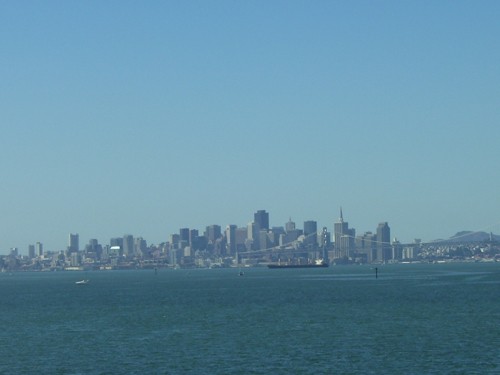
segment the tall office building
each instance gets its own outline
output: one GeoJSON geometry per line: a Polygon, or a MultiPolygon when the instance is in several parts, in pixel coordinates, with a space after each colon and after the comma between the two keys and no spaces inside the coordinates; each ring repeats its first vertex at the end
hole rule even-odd
{"type": "Polygon", "coordinates": [[[268,213],[264,210],[258,210],[254,215],[254,221],[259,227],[259,229],[264,230],[269,230],[269,213],[268,213]]]}
{"type": "Polygon", "coordinates": [[[227,251],[227,255],[231,255],[235,254],[236,250],[236,232],[237,226],[235,225],[229,225],[226,227],[226,231],[227,251]]]}
{"type": "Polygon", "coordinates": [[[99,245],[98,240],[96,239],[90,239],[88,245],[89,248],[93,250],[97,248],[99,245]]]}
{"type": "Polygon", "coordinates": [[[340,208],[340,217],[338,222],[334,223],[334,254],[335,258],[348,258],[351,252],[354,248],[354,243],[355,231],[353,228],[349,229],[348,222],[344,222],[342,208],[340,208]]]}
{"type": "Polygon", "coordinates": [[[348,222],[344,222],[342,208],[340,208],[340,216],[339,221],[337,221],[334,225],[334,239],[335,247],[337,248],[340,243],[340,239],[342,235],[347,234],[348,228],[348,222]]]}
{"type": "Polygon", "coordinates": [[[187,244],[189,244],[190,231],[189,228],[182,228],[179,230],[180,240],[180,241],[184,241],[187,244]]]}
{"type": "Polygon", "coordinates": [[[259,241],[260,237],[259,234],[260,232],[258,224],[254,222],[250,222],[247,226],[247,243],[249,244],[249,248],[253,250],[258,250],[259,248],[259,241]]]}
{"type": "Polygon", "coordinates": [[[290,232],[294,231],[296,229],[296,225],[295,222],[292,221],[290,217],[289,220],[285,225],[285,229],[287,233],[290,232]]]}
{"type": "Polygon", "coordinates": [[[31,259],[35,258],[35,245],[29,245],[28,248],[28,257],[31,259]]]}
{"type": "Polygon", "coordinates": [[[103,254],[103,250],[102,245],[99,244],[97,239],[90,239],[88,244],[85,247],[85,253],[88,255],[92,255],[98,259],[100,259],[101,258],[103,254]]]}
{"type": "Polygon", "coordinates": [[[79,251],[79,235],[70,233],[69,235],[68,242],[68,252],[70,253],[79,251]]]}
{"type": "Polygon", "coordinates": [[[258,245],[258,249],[267,249],[271,247],[271,242],[269,236],[269,234],[267,230],[260,230],[259,232],[258,245]]]}
{"type": "Polygon", "coordinates": [[[269,238],[272,245],[273,246],[278,246],[282,243],[280,243],[280,239],[284,240],[286,233],[284,227],[272,227],[270,231],[269,232],[269,238]]]}
{"type": "Polygon", "coordinates": [[[310,220],[304,222],[303,233],[305,237],[304,244],[304,245],[316,247],[318,244],[317,221],[310,220]]]}
{"type": "Polygon", "coordinates": [[[180,228],[179,233],[179,237],[178,248],[182,250],[183,251],[185,247],[189,246],[190,233],[190,229],[188,228],[180,228]]]}
{"type": "Polygon", "coordinates": [[[169,240],[171,248],[173,249],[177,249],[179,248],[180,236],[179,234],[171,234],[170,236],[170,240],[169,240]]]}
{"type": "Polygon", "coordinates": [[[377,236],[371,232],[365,232],[363,235],[357,236],[355,241],[356,249],[357,254],[361,257],[366,259],[366,262],[370,263],[376,259],[377,253],[376,255],[377,249],[377,236]]]}
{"type": "Polygon", "coordinates": [[[190,229],[189,234],[189,245],[191,248],[198,249],[197,239],[199,236],[199,231],[196,229],[190,229]]]}
{"type": "Polygon", "coordinates": [[[214,244],[216,240],[222,237],[221,227],[218,225],[211,225],[206,227],[205,235],[207,239],[208,242],[214,244]]]}
{"type": "Polygon", "coordinates": [[[43,244],[40,242],[36,242],[35,247],[35,253],[37,257],[42,257],[43,255],[43,244]]]}
{"type": "Polygon", "coordinates": [[[236,229],[235,233],[236,241],[236,251],[243,251],[247,249],[246,247],[246,243],[248,236],[248,229],[245,227],[241,227],[236,229]]]}
{"type": "Polygon", "coordinates": [[[123,238],[119,237],[115,238],[111,238],[110,241],[110,247],[119,247],[122,251],[123,249],[123,238]]]}
{"type": "Polygon", "coordinates": [[[123,236],[123,255],[127,257],[129,257],[135,255],[134,252],[134,237],[131,235],[127,234],[123,236]]]}
{"type": "Polygon", "coordinates": [[[401,244],[397,239],[398,238],[394,238],[391,245],[392,249],[392,259],[398,259],[398,260],[402,259],[403,248],[401,244]]]}
{"type": "Polygon", "coordinates": [[[306,237],[310,235],[318,233],[317,232],[317,222],[312,220],[310,220],[304,222],[304,236],[306,236],[306,237]]]}
{"type": "Polygon", "coordinates": [[[390,229],[387,222],[383,222],[378,225],[376,234],[377,244],[377,261],[381,261],[384,262],[390,260],[392,257],[392,250],[390,240],[390,229]]]}
{"type": "Polygon", "coordinates": [[[140,256],[144,255],[144,254],[147,250],[147,241],[141,237],[139,237],[134,239],[134,253],[140,256]]]}

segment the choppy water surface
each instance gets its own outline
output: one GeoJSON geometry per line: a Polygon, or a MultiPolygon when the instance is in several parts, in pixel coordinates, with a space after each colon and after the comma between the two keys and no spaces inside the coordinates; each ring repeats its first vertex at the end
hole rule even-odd
{"type": "Polygon", "coordinates": [[[1,350],[0,373],[101,374],[425,374],[495,374],[500,372],[500,263],[482,264],[394,265],[378,266],[378,280],[371,266],[348,266],[323,269],[247,269],[241,278],[236,269],[202,270],[117,271],[78,273],[77,272],[0,274],[0,344],[1,350]],[[92,281],[87,285],[75,285],[75,281],[85,277],[92,281]]]}

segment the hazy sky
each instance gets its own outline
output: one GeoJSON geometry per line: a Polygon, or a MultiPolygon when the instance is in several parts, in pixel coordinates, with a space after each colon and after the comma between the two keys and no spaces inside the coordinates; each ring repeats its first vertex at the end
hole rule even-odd
{"type": "Polygon", "coordinates": [[[112,238],[127,233],[144,237],[150,243],[164,242],[182,226],[202,230],[209,224],[246,226],[256,210],[267,209],[272,227],[282,225],[291,217],[301,228],[304,220],[318,220],[318,226],[331,229],[342,205],[345,219],[360,233],[375,230],[378,222],[389,221],[391,236],[407,241],[448,237],[462,229],[500,232],[500,1],[16,1],[0,1],[0,254],[15,246],[26,254],[28,244],[40,241],[48,251],[66,248],[68,233],[80,233],[81,247],[92,237],[105,244],[112,238]]]}

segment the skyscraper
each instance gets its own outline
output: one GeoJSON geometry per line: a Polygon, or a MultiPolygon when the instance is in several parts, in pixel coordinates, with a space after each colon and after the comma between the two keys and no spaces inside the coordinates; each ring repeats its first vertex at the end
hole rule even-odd
{"type": "Polygon", "coordinates": [[[110,247],[119,247],[122,251],[123,249],[123,239],[122,237],[118,237],[116,238],[111,238],[110,241],[110,247]]]}
{"type": "Polygon", "coordinates": [[[184,250],[185,247],[190,245],[189,244],[190,234],[190,229],[188,228],[181,228],[179,231],[179,237],[178,248],[184,250]]]}
{"type": "Polygon", "coordinates": [[[355,229],[349,229],[348,222],[344,222],[342,208],[340,208],[340,217],[338,222],[334,223],[334,254],[335,258],[349,258],[350,254],[354,247],[355,229]]]}
{"type": "Polygon", "coordinates": [[[68,239],[68,252],[70,253],[79,251],[79,235],[70,233],[68,239]]]}
{"type": "Polygon", "coordinates": [[[386,261],[392,259],[392,250],[390,240],[390,229],[387,222],[383,222],[378,225],[376,234],[377,244],[377,261],[386,261]]]}
{"type": "Polygon", "coordinates": [[[226,231],[227,251],[227,255],[231,255],[235,254],[236,250],[236,232],[237,226],[235,225],[229,225],[226,227],[226,231]]]}
{"type": "Polygon", "coordinates": [[[43,244],[40,242],[36,242],[35,249],[35,253],[37,257],[42,257],[43,255],[43,244]]]}
{"type": "Polygon", "coordinates": [[[254,222],[250,222],[247,226],[247,242],[249,245],[250,249],[255,250],[259,249],[259,225],[254,222]]]}
{"type": "Polygon", "coordinates": [[[371,232],[365,232],[364,234],[357,237],[355,241],[356,245],[356,251],[358,256],[365,260],[369,263],[373,262],[376,258],[377,246],[377,236],[371,232]]]}
{"type": "Polygon", "coordinates": [[[143,237],[139,237],[134,239],[134,253],[141,256],[146,252],[147,248],[147,241],[142,238],[143,237]]]}
{"type": "Polygon", "coordinates": [[[123,236],[123,255],[126,257],[130,257],[134,255],[134,237],[131,235],[127,234],[123,236]]]}
{"type": "Polygon", "coordinates": [[[215,243],[215,241],[221,237],[222,237],[221,227],[218,225],[211,225],[206,227],[205,235],[209,243],[215,243]]]}
{"type": "Polygon", "coordinates": [[[35,245],[29,245],[28,248],[28,257],[31,259],[35,258],[35,245]]]}
{"type": "Polygon", "coordinates": [[[199,231],[196,229],[190,229],[189,234],[189,245],[192,249],[197,250],[199,249],[198,239],[199,235],[199,231]]]}
{"type": "Polygon", "coordinates": [[[304,222],[304,230],[303,228],[305,239],[304,244],[306,244],[310,246],[317,246],[318,242],[317,229],[317,223],[318,222],[311,220],[304,222]]]}
{"type": "Polygon", "coordinates": [[[258,210],[254,215],[254,221],[259,227],[259,229],[264,230],[269,230],[269,213],[268,213],[264,210],[258,210]]]}
{"type": "Polygon", "coordinates": [[[312,220],[310,220],[304,222],[304,234],[306,237],[314,233],[314,234],[317,233],[317,222],[312,220]]]}

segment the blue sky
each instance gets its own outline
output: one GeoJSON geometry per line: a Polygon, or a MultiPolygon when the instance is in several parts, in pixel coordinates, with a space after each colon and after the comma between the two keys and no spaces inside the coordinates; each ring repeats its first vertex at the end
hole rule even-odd
{"type": "Polygon", "coordinates": [[[50,250],[64,249],[69,233],[79,233],[82,245],[93,237],[106,244],[109,238],[129,233],[159,244],[183,226],[202,230],[209,224],[246,226],[257,209],[269,210],[271,226],[283,225],[291,216],[301,228],[303,221],[312,219],[331,229],[342,205],[345,219],[359,232],[374,231],[379,221],[388,221],[394,236],[406,242],[418,237],[426,240],[447,237],[462,229],[500,232],[499,166],[500,154],[500,3],[496,1],[246,1],[150,1],[146,2],[126,1],[1,1],[0,6],[0,179],[0,254],[15,246],[26,254],[28,244],[40,241],[50,250]]]}

